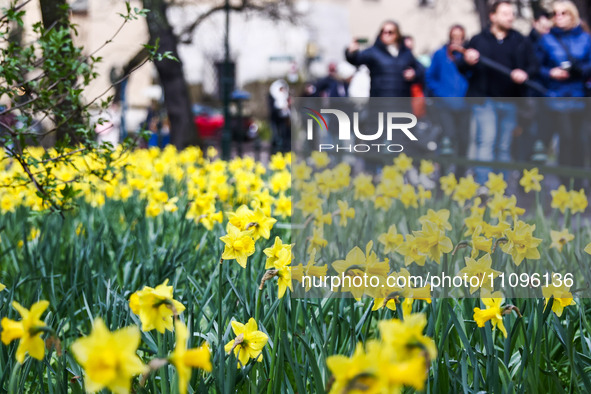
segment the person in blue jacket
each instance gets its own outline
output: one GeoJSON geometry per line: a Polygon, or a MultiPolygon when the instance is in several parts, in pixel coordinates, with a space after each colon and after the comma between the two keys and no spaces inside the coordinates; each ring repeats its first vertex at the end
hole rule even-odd
{"type": "Polygon", "coordinates": [[[548,108],[546,124],[548,128],[545,134],[545,143],[549,142],[555,130],[559,133],[559,164],[571,166],[583,166],[585,154],[586,121],[585,100],[579,98],[586,97],[585,82],[591,75],[591,36],[582,29],[578,9],[572,1],[562,0],[553,2],[554,26],[549,33],[543,36],[540,41],[542,56],[540,72],[542,80],[548,90],[547,94],[550,98],[545,102],[548,108]]]}
{"type": "Polygon", "coordinates": [[[421,82],[424,76],[424,69],[417,61],[410,50],[403,44],[403,37],[397,23],[393,21],[386,21],[382,25],[378,36],[373,46],[361,52],[358,41],[353,41],[347,49],[345,55],[348,62],[355,66],[366,65],[370,72],[370,97],[410,97],[410,88],[413,82],[421,82]]]}
{"type": "MultiPolygon", "coordinates": [[[[430,66],[425,75],[428,95],[432,97],[437,97],[433,107],[436,116],[443,131],[442,136],[449,138],[453,145],[456,154],[460,157],[466,157],[469,139],[469,131],[470,115],[464,98],[468,87],[467,77],[460,73],[455,63],[462,55],[451,50],[454,46],[459,47],[463,46],[466,36],[464,27],[460,25],[455,25],[450,28],[449,35],[449,41],[434,53],[430,66]]],[[[463,176],[463,167],[456,167],[456,176],[463,176]]]]}

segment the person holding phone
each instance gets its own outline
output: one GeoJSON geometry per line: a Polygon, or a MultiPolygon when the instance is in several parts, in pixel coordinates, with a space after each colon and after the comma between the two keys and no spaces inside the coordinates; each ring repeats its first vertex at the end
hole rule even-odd
{"type": "Polygon", "coordinates": [[[588,126],[585,121],[585,100],[577,99],[586,96],[585,83],[591,76],[591,37],[582,28],[578,9],[572,1],[562,0],[553,2],[553,13],[554,25],[549,34],[544,35],[540,41],[540,45],[542,53],[542,64],[540,72],[542,79],[548,90],[548,96],[558,98],[545,101],[549,110],[547,114],[546,128],[544,134],[544,142],[548,145],[555,130],[559,135],[559,156],[558,160],[561,165],[580,166],[584,164],[584,130],[588,126]]]}
{"type": "Polygon", "coordinates": [[[364,50],[360,50],[359,40],[354,40],[346,50],[345,55],[348,62],[355,66],[366,65],[369,69],[371,81],[370,86],[370,97],[411,97],[411,84],[423,81],[424,70],[417,61],[410,50],[404,45],[403,38],[398,24],[393,21],[385,21],[382,26],[373,46],[364,50]]]}

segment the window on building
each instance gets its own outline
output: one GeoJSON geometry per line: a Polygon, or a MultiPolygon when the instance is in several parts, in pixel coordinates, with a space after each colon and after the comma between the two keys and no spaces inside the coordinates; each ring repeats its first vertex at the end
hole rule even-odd
{"type": "Polygon", "coordinates": [[[89,7],[89,0],[72,0],[70,3],[70,7],[72,11],[74,14],[85,15],[88,13],[89,7]]]}

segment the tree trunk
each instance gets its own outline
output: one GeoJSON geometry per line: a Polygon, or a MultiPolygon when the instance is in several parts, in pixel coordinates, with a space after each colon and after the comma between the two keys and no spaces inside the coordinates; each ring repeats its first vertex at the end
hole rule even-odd
{"type": "MultiPolygon", "coordinates": [[[[56,131],[56,139],[58,143],[63,143],[76,144],[80,142],[76,134],[76,129],[81,126],[84,127],[85,123],[82,114],[81,103],[69,100],[65,100],[55,106],[53,113],[53,121],[58,127],[56,131]],[[65,140],[66,136],[69,136],[69,141],[65,140]]],[[[69,29],[68,23],[69,13],[67,0],[39,0],[41,10],[43,26],[47,30],[53,29],[58,30],[66,28],[69,29]]],[[[66,81],[73,89],[77,83],[77,76],[74,74],[66,81]]],[[[70,45],[72,45],[70,33],[67,34],[70,39],[70,45]]],[[[72,48],[62,48],[66,51],[70,51],[72,48]]]]}
{"type": "Polygon", "coordinates": [[[143,7],[150,10],[147,16],[147,21],[151,45],[155,45],[157,39],[159,39],[158,53],[169,52],[180,61],[165,59],[155,63],[164,94],[164,100],[170,123],[171,141],[179,150],[191,145],[197,145],[199,141],[193,119],[191,104],[183,71],[183,65],[179,58],[177,50],[177,39],[167,19],[166,10],[167,6],[165,0],[143,0],[143,7]]]}
{"type": "Polygon", "coordinates": [[[66,25],[64,22],[68,17],[67,9],[68,5],[66,0],[40,0],[40,6],[42,15],[42,19],[44,27],[47,30],[53,27],[57,29],[62,28],[66,25]]]}

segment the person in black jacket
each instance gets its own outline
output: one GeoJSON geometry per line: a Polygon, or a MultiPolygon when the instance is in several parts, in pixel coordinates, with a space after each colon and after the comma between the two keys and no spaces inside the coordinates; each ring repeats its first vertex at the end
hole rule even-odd
{"type": "MultiPolygon", "coordinates": [[[[523,96],[526,92],[524,82],[537,73],[537,62],[530,41],[512,28],[515,17],[514,5],[508,1],[498,1],[492,5],[489,14],[491,26],[472,38],[463,57],[457,63],[460,71],[468,76],[468,84],[467,96],[483,98],[479,100],[473,100],[473,116],[476,126],[475,142],[476,148],[476,159],[483,161],[502,161],[507,162],[511,160],[511,152],[512,134],[517,125],[517,105],[511,98],[523,96]],[[509,69],[511,73],[505,73],[490,66],[490,62],[481,61],[481,56],[509,69]]],[[[488,180],[488,175],[491,169],[487,167],[477,167],[475,171],[476,181],[482,185],[488,180]]],[[[509,175],[505,171],[505,178],[509,175]]]]}
{"type": "Polygon", "coordinates": [[[420,66],[410,50],[404,45],[398,24],[393,21],[387,21],[382,24],[380,32],[373,46],[361,52],[357,41],[353,41],[345,53],[347,61],[355,66],[366,65],[370,72],[371,83],[370,92],[370,97],[410,97],[410,88],[413,82],[419,82],[423,80],[424,69],[420,66]]]}

